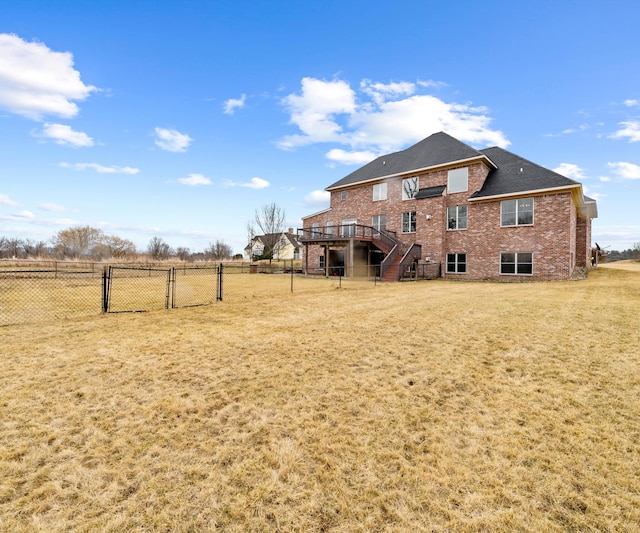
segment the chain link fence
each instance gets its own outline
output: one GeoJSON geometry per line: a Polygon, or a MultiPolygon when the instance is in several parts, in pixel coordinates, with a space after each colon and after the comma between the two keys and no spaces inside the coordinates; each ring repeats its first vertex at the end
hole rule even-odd
{"type": "MultiPolygon", "coordinates": [[[[333,268],[329,277],[323,271],[303,273],[299,264],[285,262],[277,264],[220,264],[216,266],[145,267],[116,265],[96,267],[93,263],[85,271],[76,263],[68,270],[56,264],[54,269],[20,270],[0,269],[0,326],[84,317],[106,313],[138,312],[171,309],[183,307],[209,305],[222,300],[236,301],[258,298],[281,298],[284,294],[296,292],[322,292],[336,289],[365,290],[374,288],[380,281],[375,269],[370,277],[345,276],[341,268],[333,268]]],[[[403,279],[433,279],[440,276],[440,265],[432,265],[427,269],[423,267],[407,272],[403,279]]]]}

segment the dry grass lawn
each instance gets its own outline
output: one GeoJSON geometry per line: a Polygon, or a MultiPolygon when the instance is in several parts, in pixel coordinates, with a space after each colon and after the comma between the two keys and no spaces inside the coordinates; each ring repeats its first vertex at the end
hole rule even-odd
{"type": "Polygon", "coordinates": [[[213,306],[129,315],[118,314],[35,326],[0,327],[0,531],[126,531],[638,531],[640,522],[640,262],[623,270],[602,266],[581,282],[506,284],[433,281],[335,289],[227,299],[213,306]]]}

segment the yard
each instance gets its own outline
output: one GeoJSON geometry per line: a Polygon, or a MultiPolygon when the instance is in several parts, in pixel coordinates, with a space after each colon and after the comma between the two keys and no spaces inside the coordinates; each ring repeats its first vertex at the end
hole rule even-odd
{"type": "MultiPolygon", "coordinates": [[[[301,531],[639,531],[640,518],[640,262],[603,265],[584,281],[510,284],[433,281],[411,283],[351,285],[319,291],[278,292],[277,298],[258,290],[211,306],[135,314],[111,314],[62,322],[0,327],[0,531],[301,531]]],[[[246,278],[265,282],[277,276],[255,275],[246,278]]]]}

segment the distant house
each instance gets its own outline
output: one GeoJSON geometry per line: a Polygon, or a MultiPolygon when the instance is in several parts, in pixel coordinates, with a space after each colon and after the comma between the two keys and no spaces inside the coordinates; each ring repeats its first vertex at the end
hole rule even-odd
{"type": "Polygon", "coordinates": [[[330,208],[303,218],[303,227],[299,232],[300,241],[304,246],[304,267],[308,273],[359,275],[378,275],[387,280],[398,280],[410,273],[430,272],[430,276],[455,279],[517,281],[570,279],[577,269],[587,269],[591,264],[591,222],[597,215],[596,201],[584,195],[581,184],[499,147],[477,150],[444,133],[436,133],[405,150],[379,157],[328,187],[330,194],[330,208]]]}
{"type": "Polygon", "coordinates": [[[298,240],[297,235],[293,232],[293,228],[289,228],[287,232],[285,232],[254,236],[251,241],[244,249],[245,258],[250,261],[263,259],[284,260],[297,260],[301,259],[301,245],[298,240]]]}

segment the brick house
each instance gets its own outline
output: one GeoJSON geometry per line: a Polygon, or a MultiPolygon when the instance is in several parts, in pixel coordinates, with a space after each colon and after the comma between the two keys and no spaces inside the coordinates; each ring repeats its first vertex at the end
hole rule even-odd
{"type": "Polygon", "coordinates": [[[328,187],[330,194],[330,208],[303,218],[303,227],[299,232],[299,240],[305,246],[304,267],[307,272],[328,275],[341,273],[347,276],[366,276],[379,275],[386,280],[398,280],[409,275],[419,277],[441,277],[453,279],[514,281],[570,279],[576,270],[589,268],[591,255],[591,220],[597,216],[596,201],[584,195],[581,184],[498,147],[477,150],[442,132],[432,135],[405,150],[379,157],[328,187]]]}

